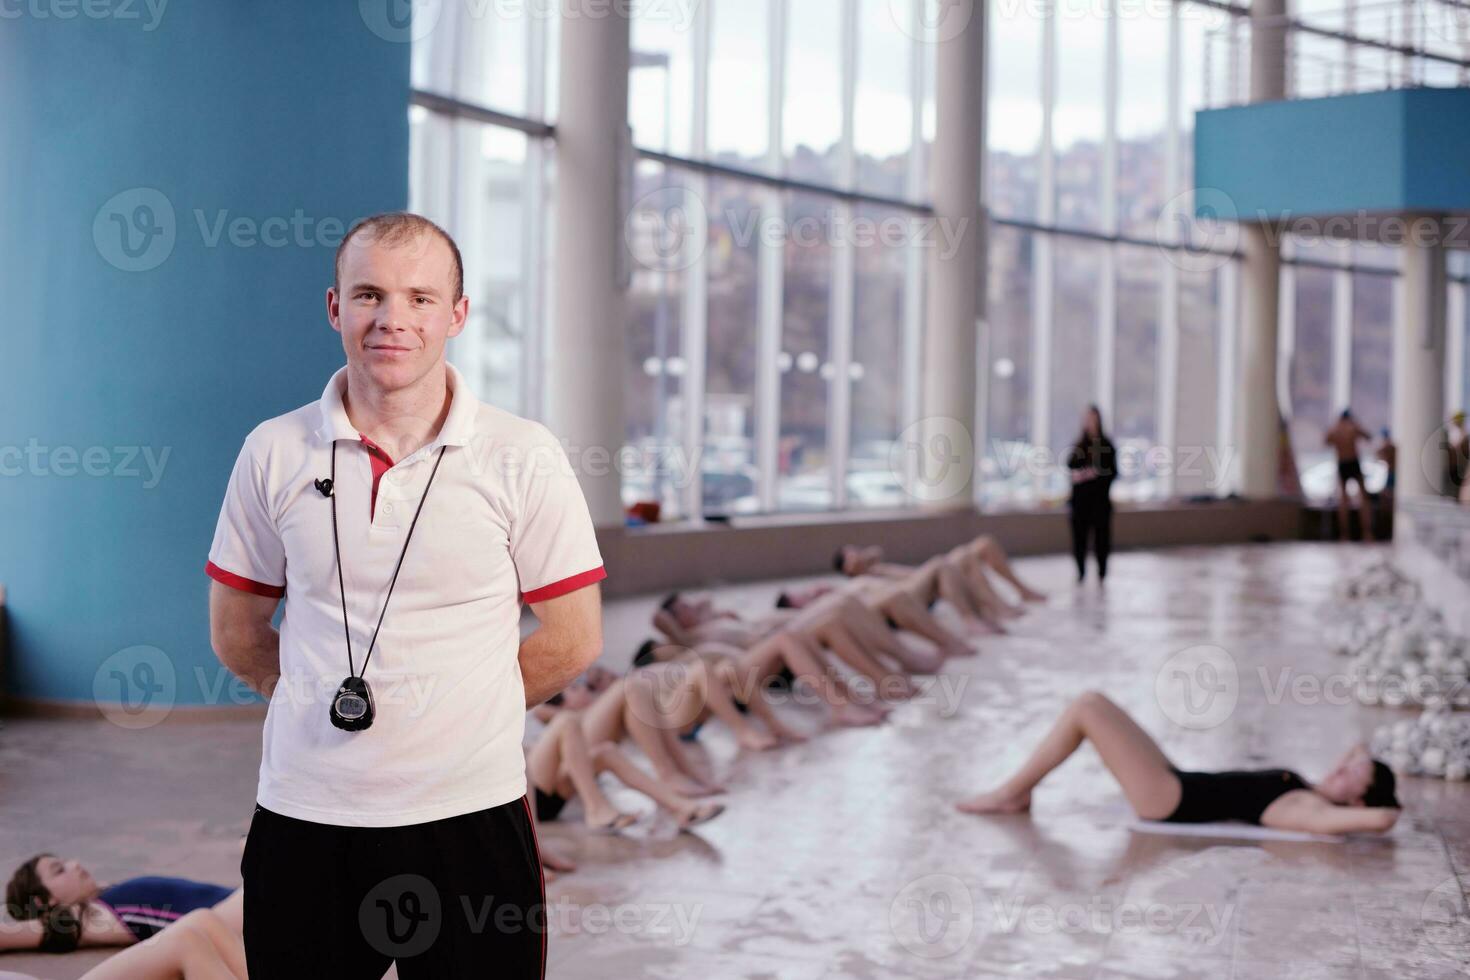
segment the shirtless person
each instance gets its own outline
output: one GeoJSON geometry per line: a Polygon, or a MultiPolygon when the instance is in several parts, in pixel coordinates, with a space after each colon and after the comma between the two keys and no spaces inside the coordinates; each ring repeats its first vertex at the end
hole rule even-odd
{"type": "Polygon", "coordinates": [[[1361,441],[1371,440],[1371,436],[1356,421],[1349,410],[1345,408],[1337,421],[1325,434],[1324,443],[1332,447],[1336,453],[1339,486],[1338,503],[1339,526],[1341,539],[1345,541],[1350,540],[1349,515],[1349,483],[1356,481],[1358,489],[1360,512],[1365,539],[1373,539],[1371,504],[1366,488],[1356,445],[1361,441]]]}
{"type": "Polygon", "coordinates": [[[882,547],[849,545],[840,548],[834,558],[834,567],[848,577],[871,576],[910,580],[915,594],[928,604],[938,597],[950,601],[966,619],[979,621],[1003,633],[1003,620],[1020,616],[1021,610],[1001,596],[989,581],[989,573],[994,572],[1013,586],[1022,600],[1028,602],[1044,602],[1045,596],[1027,585],[1016,575],[1003,549],[992,536],[983,535],[917,567],[886,562],[882,547]]]}
{"type": "Polygon", "coordinates": [[[807,609],[778,609],[748,621],[732,611],[718,609],[708,596],[693,598],[675,592],[667,597],[653,616],[653,625],[675,644],[692,647],[701,642],[719,642],[747,650],[782,632],[816,643],[819,656],[821,647],[829,650],[861,676],[866,677],[885,697],[906,698],[915,692],[906,674],[931,670],[935,665],[905,645],[893,632],[885,621],[856,598],[839,594],[824,595],[807,609]]]}
{"type": "Polygon", "coordinates": [[[532,713],[549,726],[528,752],[527,774],[535,799],[537,820],[553,821],[568,801],[579,794],[583,800],[588,828],[598,832],[617,832],[635,819],[617,811],[598,786],[595,777],[606,770],[671,812],[682,830],[716,817],[725,807],[696,799],[722,791],[719,785],[702,777],[687,759],[673,735],[687,722],[678,714],[700,697],[697,686],[704,681],[688,673],[689,694],[677,684],[672,689],[673,698],[659,696],[655,676],[640,673],[637,677],[615,679],[599,691],[583,677],[532,713]],[[650,776],[623,753],[618,744],[629,736],[649,758],[658,775],[650,776]]]}

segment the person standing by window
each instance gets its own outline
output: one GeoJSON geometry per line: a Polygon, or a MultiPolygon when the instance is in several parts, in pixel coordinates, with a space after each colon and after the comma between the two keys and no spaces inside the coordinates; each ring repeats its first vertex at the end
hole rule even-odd
{"type": "Polygon", "coordinates": [[[1082,432],[1069,453],[1067,464],[1071,477],[1070,513],[1074,555],[1077,565],[1079,583],[1085,579],[1089,534],[1092,538],[1100,581],[1105,580],[1111,544],[1112,509],[1110,495],[1111,485],[1117,474],[1116,449],[1104,432],[1101,412],[1094,404],[1084,413],[1082,432]]]}

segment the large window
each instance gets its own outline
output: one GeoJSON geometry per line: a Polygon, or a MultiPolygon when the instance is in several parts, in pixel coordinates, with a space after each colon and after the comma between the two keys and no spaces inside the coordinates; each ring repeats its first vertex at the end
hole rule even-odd
{"type": "Polygon", "coordinates": [[[1106,57],[1105,39],[1106,21],[1096,5],[1074,1],[1055,4],[1056,48],[1066,56],[1054,58],[1056,97],[1052,115],[1052,145],[1055,156],[1055,218],[1059,226],[1103,230],[1104,149],[1106,110],[1104,77],[1106,57]]]}
{"type": "Polygon", "coordinates": [[[1358,272],[1353,275],[1352,304],[1352,349],[1350,405],[1360,424],[1375,435],[1391,424],[1391,383],[1394,277],[1378,273],[1358,272]]]}
{"type": "Polygon", "coordinates": [[[1290,365],[1290,436],[1304,490],[1310,495],[1314,493],[1331,463],[1331,454],[1322,441],[1325,433],[1343,406],[1335,405],[1333,388],[1334,302],[1336,270],[1301,265],[1294,270],[1293,320],[1294,332],[1290,365]]]}
{"type": "Polygon", "coordinates": [[[627,444],[637,450],[637,464],[623,472],[624,503],[659,502],[665,519],[685,514],[685,493],[702,462],[688,453],[690,416],[687,385],[691,365],[684,346],[688,314],[688,270],[693,256],[700,252],[703,242],[690,233],[687,218],[699,197],[681,172],[644,162],[636,170],[637,211],[629,220],[632,262],[627,359],[624,363],[624,404],[627,444]]]}
{"type": "Polygon", "coordinates": [[[1002,225],[995,228],[989,244],[987,341],[989,366],[987,417],[989,440],[981,461],[981,504],[988,507],[1004,504],[1022,505],[1035,501],[1039,482],[1027,454],[1032,446],[1031,426],[1032,346],[1034,315],[1034,261],[1036,234],[1002,225]]]}
{"type": "Polygon", "coordinates": [[[548,235],[553,166],[544,123],[554,117],[557,21],[533,6],[493,17],[477,16],[465,5],[445,4],[421,36],[416,23],[411,72],[416,104],[410,107],[410,208],[435,220],[455,236],[465,262],[465,292],[471,298],[470,319],[463,333],[449,344],[449,356],[483,400],[520,414],[540,413],[542,328],[546,317],[551,256],[548,235]],[[494,114],[507,117],[504,124],[489,119],[494,114]]]}
{"type": "Polygon", "coordinates": [[[1037,216],[1043,111],[1042,90],[1042,19],[1030,16],[1025,6],[989,3],[988,114],[987,194],[989,206],[998,217],[1032,220],[1037,216]]]}
{"type": "Polygon", "coordinates": [[[675,157],[654,168],[690,214],[650,215],[653,224],[684,224],[687,237],[703,245],[683,251],[675,268],[634,274],[636,316],[629,374],[630,438],[668,442],[700,455],[682,489],[651,467],[625,478],[625,498],[661,500],[665,514],[687,517],[911,505],[895,466],[897,436],[915,419],[925,256],[933,241],[918,139],[928,125],[931,61],[904,0],[709,0],[682,33],[634,19],[630,98],[635,148],[646,160],[654,153],[675,157]]]}
{"type": "Polygon", "coordinates": [[[1140,499],[1161,495],[1163,487],[1149,450],[1158,444],[1158,367],[1163,259],[1158,250],[1131,246],[1118,246],[1117,255],[1113,417],[1110,421],[1112,437],[1122,454],[1124,464],[1114,492],[1119,499],[1140,499]]]}

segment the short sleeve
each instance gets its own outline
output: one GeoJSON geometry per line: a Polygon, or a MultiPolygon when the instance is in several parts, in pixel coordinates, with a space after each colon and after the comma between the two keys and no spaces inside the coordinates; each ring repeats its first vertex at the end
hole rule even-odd
{"type": "Polygon", "coordinates": [[[510,552],[519,579],[523,602],[529,604],[555,598],[607,578],[586,500],[564,451],[548,432],[545,439],[537,443],[521,462],[519,499],[511,533],[510,552]]]}
{"type": "Polygon", "coordinates": [[[268,507],[264,476],[247,440],[236,460],[227,488],[206,567],[206,574],[225,585],[266,597],[282,597],[285,593],[285,553],[277,527],[268,507]]]}

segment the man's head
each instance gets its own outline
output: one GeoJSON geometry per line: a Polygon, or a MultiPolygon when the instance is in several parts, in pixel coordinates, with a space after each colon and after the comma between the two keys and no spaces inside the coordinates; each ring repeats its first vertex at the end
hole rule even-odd
{"type": "Polygon", "coordinates": [[[328,315],[334,329],[341,333],[351,375],[362,377],[385,392],[408,388],[443,364],[446,340],[462,332],[468,312],[468,300],[463,294],[463,263],[458,248],[448,234],[428,219],[413,214],[396,212],[371,216],[354,225],[337,249],[334,286],[327,293],[328,315]]]}

